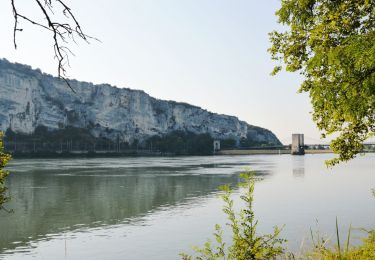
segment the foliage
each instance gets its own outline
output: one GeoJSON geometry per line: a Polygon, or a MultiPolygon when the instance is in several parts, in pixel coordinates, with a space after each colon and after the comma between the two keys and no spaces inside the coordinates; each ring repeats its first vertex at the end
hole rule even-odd
{"type": "Polygon", "coordinates": [[[175,131],[163,136],[153,136],[147,140],[147,147],[152,147],[153,150],[158,150],[162,152],[165,152],[177,154],[203,155],[212,154],[213,150],[213,138],[208,134],[195,134],[191,132],[181,131],[175,131]]]}
{"type": "Polygon", "coordinates": [[[274,144],[270,143],[266,142],[268,141],[263,141],[257,140],[253,137],[250,135],[248,135],[247,138],[241,138],[239,143],[240,147],[244,148],[255,147],[261,147],[274,146],[274,144]]]}
{"type": "Polygon", "coordinates": [[[237,147],[237,143],[235,139],[234,139],[228,138],[230,139],[226,139],[220,140],[220,143],[221,149],[235,148],[237,147]]]}
{"type": "MultiPolygon", "coordinates": [[[[305,78],[300,88],[300,92],[309,92],[313,108],[313,119],[321,131],[323,137],[335,133],[339,135],[336,139],[331,142],[331,147],[338,157],[326,163],[331,165],[354,158],[363,148],[362,142],[375,135],[375,2],[371,0],[342,0],[338,1],[322,0],[282,0],[281,7],[276,13],[280,23],[287,26],[288,30],[281,32],[273,31],[270,35],[272,46],[269,50],[273,59],[284,63],[287,71],[294,72],[299,71],[305,78]]],[[[274,75],[281,70],[282,66],[276,66],[273,72],[274,75]]]]}
{"type": "Polygon", "coordinates": [[[356,249],[352,250],[351,254],[352,258],[350,259],[375,259],[375,230],[372,230],[368,232],[369,234],[369,236],[363,240],[363,245],[356,249]]]}
{"type": "Polygon", "coordinates": [[[5,134],[5,141],[8,149],[11,147],[14,156],[33,154],[39,156],[51,156],[57,152],[82,151],[95,152],[95,150],[102,150],[109,151],[118,149],[122,151],[130,148],[128,143],[120,140],[111,140],[105,137],[101,136],[96,137],[91,133],[89,128],[79,128],[71,126],[51,131],[44,126],[37,126],[33,134],[27,134],[17,133],[8,128],[5,134]]]}
{"type": "MultiPolygon", "coordinates": [[[[305,254],[303,257],[298,258],[288,257],[294,259],[314,259],[337,260],[360,260],[375,259],[375,231],[372,230],[367,233],[370,235],[363,240],[363,244],[358,247],[350,247],[349,243],[350,241],[350,231],[347,239],[345,245],[344,249],[340,243],[339,237],[337,237],[337,247],[330,247],[327,245],[328,241],[322,241],[314,245],[313,249],[305,254]]],[[[292,254],[289,255],[292,256],[292,254]]]]}
{"type": "Polygon", "coordinates": [[[4,170],[4,168],[9,160],[11,159],[11,156],[8,154],[4,152],[3,141],[2,142],[3,135],[0,131],[0,211],[3,207],[4,203],[5,203],[10,200],[9,199],[6,195],[7,188],[5,186],[5,180],[9,173],[8,171],[4,170]]]}
{"type": "MultiPolygon", "coordinates": [[[[229,223],[226,224],[231,228],[232,240],[232,244],[228,248],[223,239],[223,232],[220,226],[216,224],[215,228],[216,232],[214,234],[217,245],[213,247],[212,243],[209,239],[202,248],[196,247],[193,249],[200,255],[193,258],[198,260],[205,259],[209,260],[220,259],[236,260],[249,259],[272,259],[283,254],[284,250],[282,244],[287,241],[278,237],[281,231],[282,230],[275,226],[272,234],[261,235],[257,234],[257,226],[258,222],[255,218],[255,215],[253,209],[253,197],[255,177],[253,173],[245,173],[240,176],[244,178],[244,182],[240,185],[246,189],[246,193],[240,197],[246,204],[246,208],[241,210],[239,215],[234,212],[234,203],[230,196],[232,192],[229,186],[225,186],[221,189],[224,191],[222,198],[225,203],[223,210],[227,216],[229,223]]],[[[185,254],[181,254],[184,260],[193,259],[192,256],[185,254]]]]}
{"type": "Polygon", "coordinates": [[[30,142],[36,140],[41,140],[44,142],[59,143],[62,141],[71,140],[76,141],[80,141],[90,143],[94,143],[98,139],[93,136],[88,129],[83,128],[79,128],[70,126],[52,131],[48,130],[46,126],[37,126],[33,134],[32,135],[28,134],[17,133],[8,128],[5,135],[6,141],[12,141],[16,140],[26,142],[30,142]]]}

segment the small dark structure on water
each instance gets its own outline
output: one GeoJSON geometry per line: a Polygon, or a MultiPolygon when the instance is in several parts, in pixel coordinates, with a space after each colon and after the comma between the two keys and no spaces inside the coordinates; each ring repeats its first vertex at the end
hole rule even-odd
{"type": "Polygon", "coordinates": [[[220,140],[214,140],[213,145],[213,150],[214,154],[219,151],[220,151],[221,147],[220,146],[220,140]]]}

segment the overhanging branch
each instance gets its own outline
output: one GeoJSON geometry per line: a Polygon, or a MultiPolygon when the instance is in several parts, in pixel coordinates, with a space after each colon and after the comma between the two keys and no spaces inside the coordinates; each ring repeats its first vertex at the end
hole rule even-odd
{"type": "Polygon", "coordinates": [[[17,49],[17,43],[16,39],[17,33],[24,29],[19,28],[19,21],[22,20],[46,30],[52,33],[54,56],[57,61],[57,71],[58,77],[66,83],[71,90],[75,92],[66,76],[66,67],[69,66],[69,57],[74,54],[67,45],[72,41],[76,43],[75,36],[83,40],[87,43],[90,43],[89,40],[94,40],[99,41],[98,39],[84,33],[79,22],[76,18],[70,7],[61,0],[34,0],[39,10],[41,11],[43,18],[46,22],[45,24],[39,22],[19,12],[15,4],[16,0],[11,0],[12,9],[14,18],[13,39],[14,48],[17,49]],[[61,11],[68,21],[54,21],[53,19],[55,15],[54,11],[61,11]]]}

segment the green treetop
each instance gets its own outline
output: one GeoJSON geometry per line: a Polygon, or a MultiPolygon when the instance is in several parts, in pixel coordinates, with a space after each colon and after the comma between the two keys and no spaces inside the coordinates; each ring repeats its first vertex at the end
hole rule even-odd
{"type": "MultiPolygon", "coordinates": [[[[363,148],[362,144],[366,139],[375,136],[375,0],[281,0],[281,7],[276,13],[280,23],[289,28],[283,32],[273,31],[270,35],[272,46],[269,50],[274,60],[284,64],[286,71],[299,72],[304,76],[304,80],[300,88],[300,92],[309,92],[313,108],[313,119],[322,133],[322,137],[336,132],[339,136],[331,142],[331,148],[339,156],[327,163],[331,165],[354,158],[363,148]]],[[[276,66],[273,72],[274,75],[281,70],[282,66],[276,66]]]]}

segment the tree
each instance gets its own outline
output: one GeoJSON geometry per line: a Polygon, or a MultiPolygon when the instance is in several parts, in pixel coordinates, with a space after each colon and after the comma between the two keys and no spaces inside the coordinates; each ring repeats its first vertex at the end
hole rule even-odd
{"type": "Polygon", "coordinates": [[[55,57],[58,63],[58,77],[64,80],[69,87],[74,91],[74,90],[69,83],[66,77],[66,67],[69,66],[69,57],[73,54],[69,48],[68,45],[71,41],[76,42],[76,38],[81,39],[88,43],[90,39],[97,39],[86,34],[83,31],[80,24],[69,6],[61,0],[34,0],[35,4],[41,12],[44,22],[39,22],[38,20],[29,17],[20,12],[16,4],[16,0],[11,0],[14,19],[13,40],[15,49],[17,49],[17,45],[16,36],[17,32],[24,31],[20,26],[20,20],[30,23],[43,29],[51,32],[55,57]],[[60,12],[65,19],[60,19],[56,18],[60,12]]]}
{"type": "Polygon", "coordinates": [[[12,157],[8,154],[4,152],[4,148],[2,139],[3,137],[3,135],[0,131],[0,210],[3,209],[3,204],[7,202],[10,199],[6,196],[6,192],[7,188],[5,186],[5,180],[9,173],[3,169],[11,158],[12,157]]]}
{"type": "MultiPolygon", "coordinates": [[[[375,135],[375,0],[281,0],[281,7],[276,13],[281,24],[285,25],[288,29],[283,32],[274,31],[269,34],[272,46],[269,50],[273,59],[285,64],[286,71],[299,72],[305,77],[299,91],[309,93],[313,108],[313,119],[322,133],[322,137],[335,133],[339,136],[331,142],[331,148],[339,156],[327,162],[331,166],[343,161],[350,160],[363,150],[363,141],[375,135]]],[[[280,71],[283,66],[276,66],[272,72],[273,76],[280,71]]]]}

